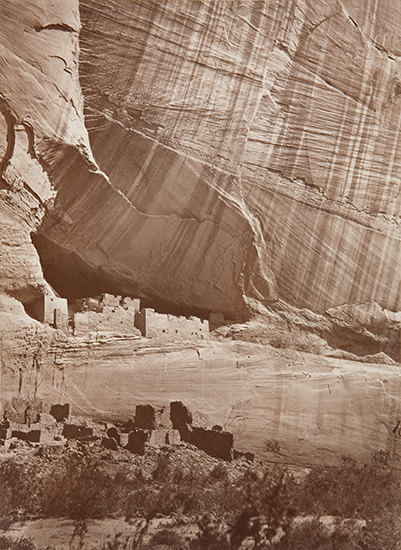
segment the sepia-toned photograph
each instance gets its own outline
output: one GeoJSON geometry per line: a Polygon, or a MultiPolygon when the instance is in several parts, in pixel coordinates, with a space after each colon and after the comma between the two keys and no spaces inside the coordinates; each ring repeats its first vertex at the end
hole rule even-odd
{"type": "Polygon", "coordinates": [[[401,550],[401,0],[0,0],[0,550],[401,550]]]}

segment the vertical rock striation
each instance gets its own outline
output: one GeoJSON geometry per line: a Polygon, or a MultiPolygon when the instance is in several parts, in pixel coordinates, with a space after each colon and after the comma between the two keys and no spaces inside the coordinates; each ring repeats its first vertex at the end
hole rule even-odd
{"type": "Polygon", "coordinates": [[[68,144],[83,151],[89,151],[89,142],[83,119],[83,104],[78,75],[78,38],[80,26],[78,3],[74,0],[68,0],[62,3],[51,3],[45,0],[6,0],[0,4],[0,134],[0,221],[1,231],[0,254],[0,291],[16,297],[24,303],[29,303],[42,291],[44,280],[39,258],[31,240],[30,233],[36,230],[42,219],[46,208],[50,206],[55,193],[41,158],[40,149],[46,141],[68,144]]]}
{"type": "MultiPolygon", "coordinates": [[[[244,316],[248,308],[258,302],[266,305],[280,299],[296,307],[321,311],[347,303],[358,304],[373,300],[389,310],[400,310],[401,237],[400,232],[401,118],[400,1],[308,0],[239,1],[145,0],[72,0],[59,7],[41,0],[28,2],[2,2],[2,53],[9,60],[0,79],[3,118],[2,169],[9,169],[15,124],[26,134],[33,163],[39,164],[55,195],[46,194],[46,212],[34,240],[50,278],[67,294],[80,294],[89,281],[184,308],[222,311],[233,318],[244,316]],[[81,19],[79,71],[78,81],[78,6],[81,19]],[[85,127],[83,123],[81,88],[85,104],[85,127]]],[[[39,177],[25,177],[23,182],[29,186],[39,177]]]]}

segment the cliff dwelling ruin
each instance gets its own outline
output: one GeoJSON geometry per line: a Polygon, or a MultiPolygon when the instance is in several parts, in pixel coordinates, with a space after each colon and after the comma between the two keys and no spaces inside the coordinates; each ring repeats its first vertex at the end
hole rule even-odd
{"type": "Polygon", "coordinates": [[[77,336],[100,332],[133,335],[140,335],[146,338],[193,339],[204,339],[209,337],[209,322],[214,329],[224,324],[224,314],[212,312],[206,321],[193,316],[187,317],[158,313],[153,308],[140,308],[140,299],[105,293],[97,297],[92,297],[77,299],[72,303],[68,304],[67,299],[57,296],[52,288],[47,284],[46,293],[27,308],[30,315],[37,320],[52,327],[77,336]]]}
{"type": "Polygon", "coordinates": [[[0,441],[1,445],[0,548],[35,550],[152,549],[208,550],[330,548],[395,550],[400,544],[401,390],[401,0],[0,0],[0,441]],[[44,536],[51,524],[58,536],[44,536]]]}

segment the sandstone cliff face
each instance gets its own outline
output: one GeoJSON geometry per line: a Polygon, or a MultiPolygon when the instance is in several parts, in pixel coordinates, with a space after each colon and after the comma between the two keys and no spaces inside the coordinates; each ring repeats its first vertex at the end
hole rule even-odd
{"type": "Polygon", "coordinates": [[[125,418],[137,402],[165,403],[182,399],[192,410],[205,413],[204,422],[220,423],[234,432],[240,447],[283,460],[329,462],[346,453],[366,461],[377,452],[400,464],[400,435],[392,431],[400,419],[400,389],[399,362],[401,243],[400,225],[401,137],[401,0],[262,0],[258,1],[126,0],[3,0],[0,4],[0,317],[3,402],[38,396],[49,403],[70,400],[75,412],[95,416],[125,418]],[[265,331],[245,329],[238,337],[268,343],[282,345],[300,338],[299,348],[334,354],[327,346],[342,348],[336,358],[230,344],[199,350],[179,348],[177,355],[137,350],[131,341],[94,342],[76,341],[28,318],[23,309],[44,290],[43,268],[47,278],[63,296],[78,297],[109,291],[140,296],[150,302],[190,312],[222,311],[230,318],[247,317],[251,308],[264,312],[271,323],[265,331]],[[366,364],[345,361],[365,355],[366,364]]]}
{"type": "Polygon", "coordinates": [[[78,77],[78,35],[80,27],[78,5],[74,0],[56,4],[41,0],[29,2],[13,0],[0,3],[0,53],[1,57],[0,86],[0,214],[1,233],[0,254],[0,291],[10,294],[25,303],[29,303],[42,291],[44,280],[38,255],[32,243],[30,233],[36,230],[42,219],[46,205],[50,206],[54,193],[51,182],[42,162],[40,150],[44,141],[65,143],[83,151],[89,149],[88,135],[83,122],[82,99],[78,77]]]}
{"type": "Polygon", "coordinates": [[[171,401],[182,401],[194,415],[194,425],[209,428],[217,424],[234,434],[236,449],[253,452],[272,461],[300,464],[338,464],[342,454],[367,463],[380,459],[398,469],[401,464],[401,403],[400,399],[401,381],[399,366],[359,363],[241,342],[205,343],[195,345],[148,343],[131,337],[117,338],[62,340],[43,329],[38,322],[36,329],[8,335],[3,341],[3,361],[9,367],[3,374],[4,408],[17,407],[19,400],[34,398],[43,401],[44,411],[48,411],[51,404],[69,402],[73,415],[82,415],[107,421],[126,421],[134,415],[136,405],[150,403],[155,406],[168,406],[171,401]]]}
{"type": "MultiPolygon", "coordinates": [[[[24,240],[31,230],[49,278],[66,295],[85,293],[89,282],[197,310],[221,310],[231,317],[242,316],[254,300],[268,305],[279,298],[293,305],[320,311],[346,303],[373,301],[392,311],[400,309],[401,238],[399,229],[401,157],[400,3],[322,0],[266,1],[118,1],[72,0],[56,6],[43,0],[1,3],[2,57],[8,60],[0,74],[3,196],[15,219],[29,220],[24,240]]],[[[40,268],[33,248],[31,255],[40,279],[40,268]]],[[[27,274],[18,268],[15,274],[24,282],[27,274]]]]}

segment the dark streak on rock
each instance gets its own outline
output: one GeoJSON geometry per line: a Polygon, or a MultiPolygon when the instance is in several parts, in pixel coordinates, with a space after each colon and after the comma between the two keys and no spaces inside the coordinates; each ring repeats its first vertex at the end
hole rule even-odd
{"type": "Polygon", "coordinates": [[[44,30],[56,30],[66,32],[74,32],[74,33],[78,32],[78,30],[65,23],[55,23],[53,24],[49,24],[44,26],[38,25],[34,27],[34,30],[39,33],[40,32],[44,30]]]}
{"type": "Polygon", "coordinates": [[[15,130],[16,118],[12,112],[6,101],[0,97],[0,111],[3,115],[5,119],[7,126],[7,137],[6,135],[7,147],[3,159],[0,160],[0,178],[3,179],[2,176],[3,173],[6,169],[11,159],[12,155],[14,151],[15,143],[15,130]]]}

